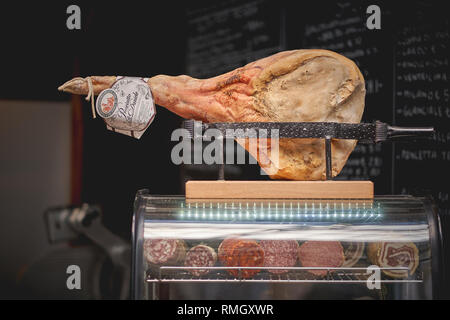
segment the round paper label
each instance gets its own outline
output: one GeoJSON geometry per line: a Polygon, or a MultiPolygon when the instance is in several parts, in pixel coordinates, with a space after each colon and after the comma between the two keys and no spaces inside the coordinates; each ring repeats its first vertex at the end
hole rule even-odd
{"type": "Polygon", "coordinates": [[[107,90],[102,91],[97,100],[97,106],[96,104],[97,113],[103,118],[108,118],[112,116],[117,108],[118,102],[117,95],[114,91],[110,89],[105,89],[107,90]]]}
{"type": "Polygon", "coordinates": [[[156,113],[153,99],[151,91],[147,83],[142,78],[130,77],[121,77],[111,87],[101,92],[96,103],[96,109],[98,114],[103,118],[107,125],[118,130],[133,131],[143,131],[150,125],[156,113]]]}

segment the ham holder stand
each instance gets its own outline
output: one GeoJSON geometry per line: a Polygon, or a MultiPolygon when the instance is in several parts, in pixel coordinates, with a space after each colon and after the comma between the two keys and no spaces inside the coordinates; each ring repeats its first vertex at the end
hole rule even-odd
{"type": "Polygon", "coordinates": [[[274,133],[280,138],[316,138],[325,139],[326,181],[225,181],[223,160],[220,165],[218,181],[187,181],[186,186],[186,199],[242,199],[246,198],[261,199],[313,199],[372,199],[374,195],[373,181],[335,181],[332,177],[332,158],[331,143],[332,139],[346,139],[357,140],[361,143],[377,143],[390,140],[406,140],[432,136],[434,132],[434,127],[424,127],[420,128],[391,126],[378,120],[373,123],[346,123],[324,122],[251,122],[229,123],[203,123],[192,120],[183,121],[183,127],[188,130],[192,139],[202,138],[207,129],[219,129],[222,135],[220,159],[224,160],[223,153],[224,139],[245,138],[257,138],[257,133],[264,129],[264,138],[272,136],[272,130],[278,130],[274,133]],[[202,130],[193,130],[200,127],[202,130]]]}

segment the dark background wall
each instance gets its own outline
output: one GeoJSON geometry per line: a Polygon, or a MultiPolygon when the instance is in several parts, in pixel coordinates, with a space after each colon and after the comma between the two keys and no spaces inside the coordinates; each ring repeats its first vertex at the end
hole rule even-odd
{"type": "MultiPolygon", "coordinates": [[[[11,100],[70,101],[70,96],[56,91],[57,86],[74,76],[107,75],[151,76],[162,73],[171,75],[186,74],[202,78],[226,72],[253,60],[284,50],[303,48],[327,48],[343,54],[357,62],[366,79],[367,93],[364,121],[380,120],[399,125],[435,126],[439,132],[434,141],[418,144],[386,144],[374,146],[358,146],[341,174],[342,179],[368,179],[374,180],[377,194],[407,193],[433,196],[443,212],[449,213],[449,190],[447,181],[450,176],[450,116],[448,79],[449,75],[449,30],[447,10],[442,2],[432,1],[266,1],[182,1],[120,2],[62,1],[3,4],[0,13],[0,28],[2,45],[0,64],[0,99],[11,100]],[[82,15],[82,30],[67,30],[66,25],[66,7],[71,4],[80,5],[82,15]],[[380,5],[382,15],[381,30],[366,29],[366,7],[371,4],[380,5]]],[[[182,191],[183,176],[188,169],[173,165],[170,160],[170,133],[180,125],[181,119],[162,108],[157,109],[156,119],[140,140],[107,131],[101,119],[91,119],[88,103],[83,101],[84,148],[83,153],[82,201],[100,204],[104,211],[104,223],[116,233],[129,239],[133,201],[136,190],[146,187],[154,194],[176,194],[182,191]]],[[[261,178],[254,167],[247,167],[240,172],[240,179],[261,178]]]]}
{"type": "MultiPolygon", "coordinates": [[[[108,2],[51,2],[45,2],[8,5],[2,9],[0,18],[3,47],[0,60],[1,80],[0,99],[56,100],[70,101],[70,96],[57,91],[57,87],[74,76],[107,75],[153,76],[161,73],[175,75],[183,73],[184,69],[186,38],[184,9],[175,2],[153,2],[147,5],[137,1],[119,5],[108,2]],[[71,4],[79,4],[82,16],[82,28],[78,31],[69,31],[66,27],[66,8],[71,4]]],[[[179,168],[170,162],[170,135],[173,129],[179,126],[180,118],[158,107],[157,120],[140,140],[108,132],[100,118],[93,120],[89,112],[89,104],[83,100],[84,113],[82,201],[101,204],[105,213],[104,219],[107,226],[126,237],[130,234],[132,204],[136,190],[147,186],[153,193],[172,194],[179,192],[179,168]]]]}

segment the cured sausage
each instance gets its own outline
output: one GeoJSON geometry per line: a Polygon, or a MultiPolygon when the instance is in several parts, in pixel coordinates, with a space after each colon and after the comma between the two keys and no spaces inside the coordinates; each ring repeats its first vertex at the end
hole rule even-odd
{"type": "MultiPolygon", "coordinates": [[[[344,257],[343,248],[339,241],[307,241],[300,246],[298,252],[299,259],[303,267],[341,267],[344,262],[344,257]]],[[[327,274],[328,270],[307,270],[311,273],[318,276],[323,276],[327,274]]],[[[330,269],[331,273],[334,270],[330,269]]]]}
{"type": "Polygon", "coordinates": [[[152,264],[161,265],[173,265],[178,264],[183,261],[186,253],[186,246],[183,240],[169,239],[146,239],[144,242],[144,255],[148,263],[152,264]]]}
{"type": "Polygon", "coordinates": [[[230,255],[232,243],[233,244],[235,244],[238,239],[234,238],[225,238],[220,244],[218,248],[218,258],[220,262],[225,266],[226,258],[230,255]]]}
{"type": "MultiPolygon", "coordinates": [[[[224,265],[228,267],[260,267],[264,265],[264,251],[256,241],[252,240],[226,239],[226,243],[221,244],[221,252],[224,265]]],[[[258,269],[229,269],[228,272],[235,277],[250,278],[261,271],[258,269]]]]}
{"type": "MultiPolygon", "coordinates": [[[[297,259],[299,246],[296,240],[263,240],[259,242],[264,251],[264,267],[292,267],[296,265],[297,259]]],[[[280,274],[288,272],[288,270],[274,269],[269,269],[268,271],[275,274],[280,274]]]]}
{"type": "MultiPolygon", "coordinates": [[[[213,267],[217,260],[217,255],[214,249],[208,246],[204,245],[198,245],[193,247],[187,252],[185,260],[185,266],[190,267],[213,267]]],[[[188,271],[193,275],[198,276],[205,275],[211,271],[207,269],[198,269],[192,270],[192,269],[188,271]]]]}

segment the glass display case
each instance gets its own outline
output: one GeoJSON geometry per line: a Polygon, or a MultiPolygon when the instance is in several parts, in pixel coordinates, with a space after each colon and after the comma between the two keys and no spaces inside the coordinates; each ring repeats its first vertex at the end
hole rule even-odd
{"type": "Polygon", "coordinates": [[[146,189],[137,193],[134,209],[133,232],[133,266],[132,293],[135,299],[428,299],[437,298],[441,264],[441,233],[438,215],[428,199],[409,196],[377,197],[372,200],[250,200],[188,200],[180,196],[151,196],[146,189]]]}

